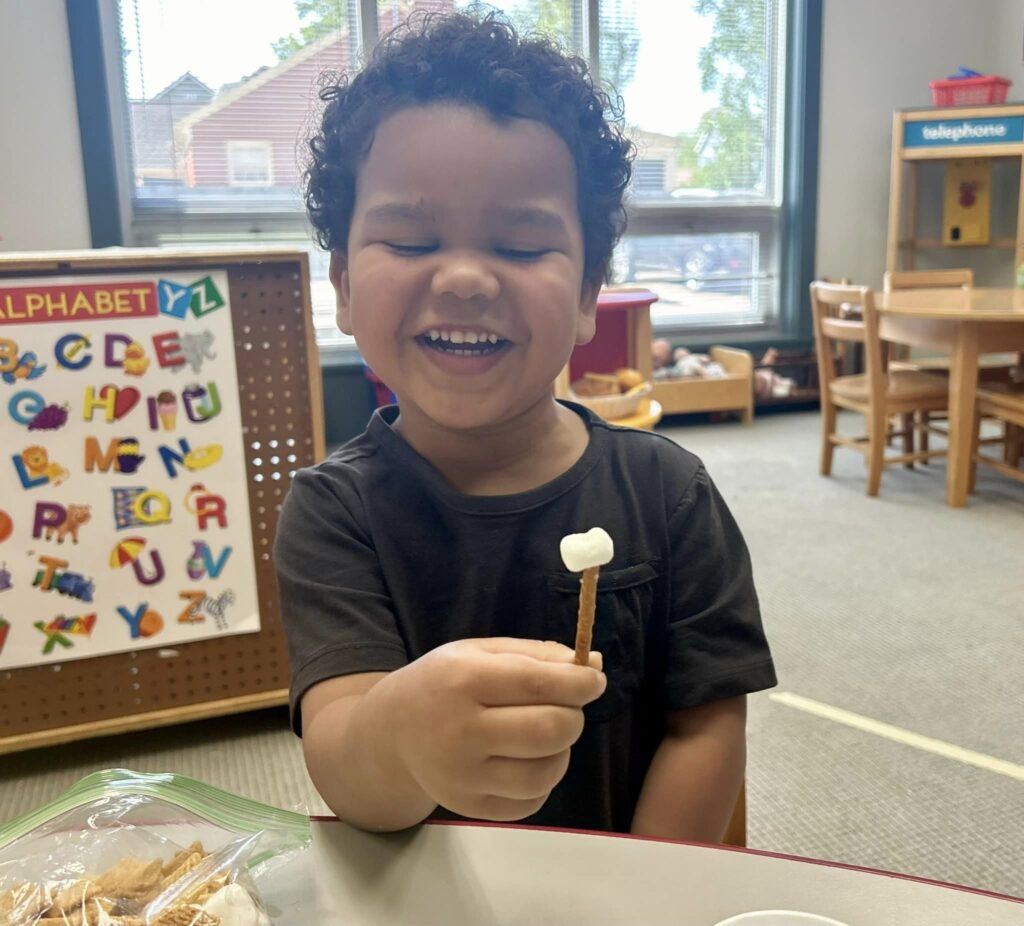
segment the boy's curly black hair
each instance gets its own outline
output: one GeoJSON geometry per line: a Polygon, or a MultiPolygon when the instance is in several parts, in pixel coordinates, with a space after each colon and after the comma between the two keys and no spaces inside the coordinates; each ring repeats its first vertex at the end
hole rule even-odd
{"type": "Polygon", "coordinates": [[[522,36],[498,14],[490,13],[481,18],[458,14],[416,16],[380,41],[362,72],[321,89],[320,98],[326,103],[318,133],[309,140],[311,156],[306,172],[305,201],[319,245],[328,250],[345,250],[354,206],[356,171],[369,150],[378,123],[401,109],[446,101],[479,107],[497,120],[523,116],[544,123],[567,143],[576,165],[578,205],[585,244],[584,281],[596,286],[606,278],[612,251],[626,224],[622,197],[630,179],[633,145],[622,134],[620,105],[594,86],[583,59],[567,56],[549,39],[522,36]]]}

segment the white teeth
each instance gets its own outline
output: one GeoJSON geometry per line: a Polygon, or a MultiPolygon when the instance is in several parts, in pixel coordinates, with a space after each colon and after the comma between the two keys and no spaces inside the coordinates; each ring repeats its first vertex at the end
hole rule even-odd
{"type": "Polygon", "coordinates": [[[431,342],[439,341],[454,344],[467,344],[471,345],[486,344],[497,345],[502,339],[496,334],[479,332],[452,330],[430,329],[425,333],[431,342]]]}

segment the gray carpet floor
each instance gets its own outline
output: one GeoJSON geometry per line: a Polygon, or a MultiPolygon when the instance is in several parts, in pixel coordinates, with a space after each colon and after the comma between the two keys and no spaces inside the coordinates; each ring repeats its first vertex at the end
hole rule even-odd
{"type": "MultiPolygon", "coordinates": [[[[1024,486],[983,471],[968,509],[952,510],[944,504],[944,465],[886,469],[879,499],[864,496],[866,473],[860,455],[839,449],[832,479],[818,476],[818,415],[812,412],[759,417],[755,424],[667,422],[660,430],[702,457],[738,519],[751,549],[765,620],[779,669],[780,688],[750,698],[748,789],[749,842],[754,847],[902,872],[1024,896],[1024,693],[1020,684],[1024,650],[1024,486]],[[888,737],[796,708],[779,693],[850,712],[896,729],[888,737]],[[971,751],[970,761],[922,749],[913,734],[971,751]]],[[[101,767],[128,767],[142,771],[177,771],[278,806],[312,812],[324,811],[304,772],[300,744],[289,734],[284,710],[268,711],[0,757],[0,822],[48,802],[78,778],[101,767]]],[[[843,427],[854,432],[860,419],[849,418],[843,427]]]]}

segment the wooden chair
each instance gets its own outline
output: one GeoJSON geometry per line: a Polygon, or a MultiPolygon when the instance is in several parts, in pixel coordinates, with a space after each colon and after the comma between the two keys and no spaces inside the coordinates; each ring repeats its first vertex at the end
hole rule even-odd
{"type": "Polygon", "coordinates": [[[956,269],[916,271],[890,271],[885,273],[883,289],[887,292],[897,290],[931,288],[952,288],[973,287],[974,283],[973,271],[966,268],[956,269]]]}
{"type": "Polygon", "coordinates": [[[834,446],[846,446],[865,454],[868,466],[867,495],[878,495],[883,466],[898,463],[909,464],[945,455],[946,451],[913,451],[913,432],[925,427],[912,421],[915,413],[945,410],[948,402],[948,384],[944,379],[913,371],[887,372],[883,346],[878,334],[878,318],[870,288],[814,282],[810,286],[821,395],[822,421],[821,474],[831,475],[834,446]],[[866,373],[857,375],[835,376],[832,342],[863,344],[866,373]],[[840,407],[859,412],[865,416],[869,430],[867,437],[849,438],[836,432],[837,411],[840,407]],[[903,437],[903,454],[886,457],[887,423],[892,415],[902,416],[903,428],[897,435],[903,437]],[[849,304],[860,305],[861,320],[839,317],[840,307],[849,304]]]}
{"type": "MultiPolygon", "coordinates": [[[[886,272],[883,287],[885,292],[900,290],[931,288],[972,288],[974,284],[973,272],[969,269],[953,269],[949,270],[886,272]]],[[[947,357],[923,358],[909,360],[909,346],[894,344],[890,352],[890,369],[909,369],[940,374],[949,374],[949,362],[947,357]]],[[[981,357],[979,361],[979,376],[984,381],[1003,381],[1009,378],[1009,374],[1015,364],[998,357],[981,357]]],[[[1016,364],[1024,365],[1024,354],[1015,358],[1016,364]]]]}
{"type": "Polygon", "coordinates": [[[974,434],[974,446],[972,456],[971,492],[974,488],[977,467],[979,463],[993,468],[1011,478],[1024,482],[1024,469],[1019,468],[1024,452],[1024,384],[994,383],[979,385],[977,392],[974,434]],[[1005,423],[1004,457],[1001,461],[981,453],[980,448],[985,442],[980,439],[981,420],[985,417],[994,417],[1005,423]]]}
{"type": "MultiPolygon", "coordinates": [[[[884,292],[930,288],[972,288],[974,284],[973,270],[959,269],[924,271],[889,271],[884,274],[883,286],[884,292]]],[[[893,343],[890,348],[890,369],[900,369],[920,371],[932,371],[941,368],[942,358],[938,358],[938,364],[931,358],[914,361],[909,361],[910,347],[906,345],[893,343]]],[[[948,362],[945,369],[948,373],[948,362]]]]}
{"type": "MultiPolygon", "coordinates": [[[[972,288],[974,284],[973,272],[969,268],[947,270],[886,272],[883,285],[885,291],[930,288],[972,288]]],[[[949,358],[945,356],[909,359],[909,347],[905,345],[891,344],[889,370],[910,370],[941,375],[949,375],[949,358]]],[[[1024,369],[1024,352],[1015,358],[1016,363],[995,356],[979,357],[979,381],[1002,383],[1011,381],[1015,365],[1024,369]]],[[[928,413],[921,413],[922,423],[927,427],[921,432],[920,449],[928,450],[928,433],[946,434],[945,428],[934,428],[928,413]]],[[[987,438],[981,443],[988,444],[1012,441],[1012,432],[1009,428],[1003,438],[987,438]]]]}

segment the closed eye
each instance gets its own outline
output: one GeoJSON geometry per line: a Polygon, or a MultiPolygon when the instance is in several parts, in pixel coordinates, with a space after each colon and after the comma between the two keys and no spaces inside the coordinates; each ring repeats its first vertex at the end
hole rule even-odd
{"type": "Polygon", "coordinates": [[[549,249],[525,249],[503,248],[497,248],[496,253],[505,258],[516,261],[529,261],[538,259],[549,253],[549,249]]]}
{"type": "Polygon", "coordinates": [[[399,255],[414,256],[426,254],[435,250],[436,246],[431,244],[408,244],[396,242],[383,242],[387,247],[399,255]]]}

